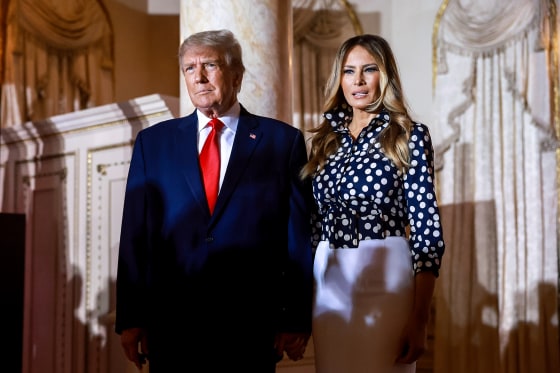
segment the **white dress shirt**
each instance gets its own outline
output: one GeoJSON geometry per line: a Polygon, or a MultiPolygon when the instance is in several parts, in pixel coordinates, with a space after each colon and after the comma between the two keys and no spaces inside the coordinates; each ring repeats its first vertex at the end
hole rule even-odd
{"type": "MultiPolygon", "coordinates": [[[[224,125],[219,136],[220,144],[220,171],[219,188],[221,189],[222,184],[229,160],[237,128],[240,112],[240,104],[236,101],[232,107],[220,117],[218,118],[224,125]]],[[[212,128],[207,124],[211,119],[206,116],[199,110],[197,110],[198,124],[198,149],[199,155],[212,128]]]]}

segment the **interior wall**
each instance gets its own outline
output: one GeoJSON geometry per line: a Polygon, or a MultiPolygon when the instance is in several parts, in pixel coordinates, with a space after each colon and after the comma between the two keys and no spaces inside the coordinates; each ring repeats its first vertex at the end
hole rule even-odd
{"type": "Polygon", "coordinates": [[[394,0],[390,1],[380,0],[358,0],[352,2],[360,19],[365,33],[377,33],[384,37],[391,45],[399,67],[405,95],[410,107],[413,118],[429,126],[436,121],[435,109],[433,103],[432,80],[432,36],[435,19],[442,0],[394,0]]]}
{"type": "MultiPolygon", "coordinates": [[[[151,5],[166,6],[166,13],[149,10],[146,5],[146,1],[134,0],[104,0],[111,20],[114,34],[115,75],[113,101],[121,102],[156,93],[180,98],[180,89],[183,84],[177,62],[177,48],[180,42],[179,0],[151,0],[151,5]],[[177,1],[177,14],[169,14],[169,2],[177,1]]],[[[400,65],[407,97],[417,118],[427,124],[432,123],[434,118],[432,105],[431,82],[431,42],[433,22],[442,0],[425,0],[421,2],[414,0],[355,0],[350,1],[361,23],[364,32],[381,34],[391,42],[400,65]]]]}
{"type": "MultiPolygon", "coordinates": [[[[115,93],[116,101],[123,101],[154,93],[179,97],[181,80],[177,62],[177,48],[180,42],[180,24],[179,15],[151,15],[123,4],[122,0],[105,0],[113,23],[115,38],[115,93]]],[[[413,116],[429,126],[436,118],[432,101],[432,39],[433,25],[441,0],[393,0],[389,2],[384,0],[355,0],[350,2],[358,16],[364,32],[379,34],[386,38],[392,46],[400,68],[402,81],[413,116]]]]}
{"type": "Polygon", "coordinates": [[[114,34],[115,62],[115,101],[120,102],[156,93],[175,97],[179,97],[179,72],[177,56],[180,35],[179,28],[179,15],[151,15],[124,5],[117,0],[106,0],[106,5],[112,21],[114,34]]]}

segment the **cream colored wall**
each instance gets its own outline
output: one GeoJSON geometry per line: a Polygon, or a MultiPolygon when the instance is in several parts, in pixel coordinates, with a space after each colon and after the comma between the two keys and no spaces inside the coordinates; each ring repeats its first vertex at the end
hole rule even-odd
{"type": "Polygon", "coordinates": [[[358,14],[365,33],[378,33],[389,41],[391,45],[399,66],[404,91],[414,118],[428,125],[435,123],[436,117],[432,97],[432,35],[435,18],[442,1],[438,0],[394,0],[390,1],[382,0],[359,0],[352,1],[358,14]]]}
{"type": "MultiPolygon", "coordinates": [[[[176,15],[149,15],[145,12],[133,9],[123,4],[122,0],[107,0],[107,5],[113,24],[115,35],[116,78],[115,87],[116,102],[155,93],[179,97],[181,80],[176,59],[177,47],[180,42],[179,19],[179,9],[176,15]]],[[[392,45],[401,71],[402,82],[413,114],[416,119],[430,125],[436,119],[432,99],[432,41],[433,23],[442,0],[391,0],[356,0],[351,2],[366,33],[377,33],[385,37],[392,45]]]]}
{"type": "Polygon", "coordinates": [[[179,15],[150,15],[122,4],[117,0],[106,0],[107,9],[112,21],[114,33],[115,61],[115,101],[119,102],[155,93],[176,97],[179,97],[179,72],[177,60],[177,50],[180,38],[179,29],[179,15]]]}
{"type": "MultiPolygon", "coordinates": [[[[179,26],[179,15],[149,15],[142,11],[135,10],[115,0],[105,0],[112,21],[115,37],[115,101],[121,102],[155,93],[178,97],[181,82],[176,55],[180,37],[179,26]]],[[[361,0],[354,2],[365,32],[379,33],[387,38],[392,45],[400,65],[406,93],[413,109],[420,119],[429,125],[434,117],[431,93],[431,38],[433,22],[440,2],[436,0],[394,0],[390,2],[379,0],[361,0]]],[[[91,193],[84,188],[98,191],[96,181],[107,179],[98,175],[99,169],[95,167],[96,154],[109,154],[102,161],[110,165],[116,165],[126,172],[126,162],[117,162],[113,152],[118,151],[119,147],[109,146],[104,139],[102,146],[92,141],[93,137],[87,139],[87,146],[94,148],[81,153],[59,148],[60,144],[70,144],[65,141],[42,150],[42,155],[48,162],[41,162],[43,169],[30,179],[33,183],[42,182],[57,183],[53,186],[45,183],[44,189],[68,190],[73,193],[91,193]],[[74,163],[80,161],[89,161],[87,154],[91,154],[92,164],[86,168],[96,176],[90,184],[84,182],[72,173],[79,169],[74,163]],[[61,163],[63,158],[73,163],[66,167],[61,163]],[[85,158],[76,156],[86,153],[85,158]],[[65,177],[55,178],[59,173],[65,177]],[[73,186],[79,182],[80,187],[73,186]]],[[[72,226],[59,230],[69,235],[68,243],[77,263],[84,267],[90,248],[104,249],[103,244],[91,239],[105,236],[90,228],[92,234],[85,234],[86,224],[72,216],[86,216],[65,201],[62,205],[65,210],[59,212],[66,220],[60,219],[63,223],[78,224],[76,230],[72,226]],[[92,240],[85,244],[81,241],[92,240]]],[[[74,360],[66,362],[75,351],[56,355],[63,359],[66,367],[85,361],[91,364],[106,364],[112,359],[123,361],[117,341],[106,350],[111,350],[111,354],[98,359],[89,356],[90,351],[98,351],[97,347],[77,342],[74,360]],[[88,360],[81,359],[87,353],[88,360]]],[[[25,204],[33,200],[23,195],[42,191],[13,183],[6,183],[17,187],[9,195],[21,194],[16,210],[27,211],[25,204]]],[[[17,163],[24,171],[32,168],[36,163],[38,151],[32,151],[29,155],[20,151],[13,154],[20,154],[22,160],[17,163]]],[[[95,305],[96,289],[91,287],[91,282],[83,288],[89,292],[89,298],[83,295],[81,318],[92,317],[84,310],[88,303],[95,305]]],[[[61,317],[69,329],[74,328],[84,333],[78,320],[61,317]],[[73,321],[80,325],[72,326],[73,321]]],[[[89,272],[85,271],[84,281],[97,276],[96,266],[89,272]]],[[[307,373],[308,366],[292,368],[289,372],[307,373]]],[[[47,305],[54,305],[49,311],[64,313],[55,307],[52,298],[47,305]]],[[[84,201],[80,198],[67,194],[68,201],[84,201]]],[[[130,135],[118,143],[130,146],[130,135]]],[[[96,369],[80,368],[71,370],[77,373],[96,369]]],[[[97,218],[90,220],[90,225],[104,221],[97,218]]],[[[72,344],[64,339],[65,348],[72,349],[72,344]]],[[[48,315],[43,306],[38,316],[48,315]]],[[[71,333],[58,332],[69,339],[71,333]]],[[[121,184],[124,179],[122,173],[118,175],[121,184]]],[[[96,212],[102,211],[94,208],[87,211],[96,212]]],[[[23,171],[16,175],[28,176],[23,171]]],[[[73,310],[69,310],[63,315],[70,315],[73,310]]],[[[115,334],[109,334],[110,338],[116,339],[115,334]]],[[[95,260],[102,256],[92,255],[95,260]]],[[[103,306],[109,305],[105,298],[103,306]]],[[[30,354],[32,344],[27,347],[30,354]]],[[[52,358],[44,354],[46,360],[52,358]]],[[[104,271],[109,267],[101,266],[104,271]]],[[[52,281],[45,283],[56,284],[52,281]]]]}

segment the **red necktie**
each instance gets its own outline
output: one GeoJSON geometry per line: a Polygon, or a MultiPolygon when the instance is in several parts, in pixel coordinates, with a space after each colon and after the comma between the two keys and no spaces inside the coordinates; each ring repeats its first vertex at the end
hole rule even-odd
{"type": "Polygon", "coordinates": [[[208,136],[199,156],[199,160],[202,172],[204,185],[209,208],[212,214],[217,197],[219,188],[220,166],[219,137],[217,133],[221,130],[223,124],[219,119],[215,118],[208,123],[212,130],[208,136]]]}

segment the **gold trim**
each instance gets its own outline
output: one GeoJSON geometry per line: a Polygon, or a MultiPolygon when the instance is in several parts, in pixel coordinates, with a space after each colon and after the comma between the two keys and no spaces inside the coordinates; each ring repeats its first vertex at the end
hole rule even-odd
{"type": "Polygon", "coordinates": [[[440,6],[436,15],[433,29],[432,38],[432,89],[433,95],[435,94],[436,80],[437,75],[438,57],[437,50],[439,29],[442,17],[448,5],[449,0],[444,0],[440,6]]]}
{"type": "MultiPolygon", "coordinates": [[[[560,98],[559,81],[560,77],[559,72],[558,28],[558,16],[556,4],[556,0],[548,0],[548,20],[549,36],[547,45],[550,89],[550,103],[551,107],[550,111],[552,128],[554,128],[556,137],[556,143],[560,138],[560,98]]],[[[556,148],[556,154],[557,194],[557,241],[558,265],[560,268],[560,148],[556,148]]],[[[560,271],[558,274],[558,286],[560,289],[560,271]]],[[[558,308],[560,312],[560,304],[558,308]]]]}
{"type": "Polygon", "coordinates": [[[354,10],[352,5],[346,0],[339,0],[339,1],[344,8],[345,8],[347,12],[354,29],[355,35],[359,35],[363,34],[363,29],[361,24],[354,10]]]}
{"type": "MultiPolygon", "coordinates": [[[[432,36],[432,97],[436,96],[435,95],[436,84],[438,61],[438,57],[437,53],[439,29],[442,17],[447,7],[449,0],[444,0],[440,6],[437,13],[435,18],[432,36]]],[[[436,171],[436,181],[435,185],[436,191],[436,199],[439,200],[441,192],[441,186],[439,180],[440,171],[436,171]]]]}
{"type": "MultiPolygon", "coordinates": [[[[61,181],[66,181],[68,174],[68,168],[66,167],[60,168],[56,171],[36,173],[37,168],[34,168],[30,173],[20,172],[21,168],[27,164],[31,164],[35,167],[37,167],[37,163],[60,159],[64,162],[68,158],[72,157],[76,158],[76,153],[72,151],[72,152],[55,153],[47,156],[37,156],[30,158],[16,160],[13,164],[13,201],[17,206],[18,194],[22,191],[18,187],[18,181],[21,181],[21,185],[30,188],[32,180],[34,180],[40,177],[58,176],[61,181]]],[[[28,211],[29,206],[27,201],[24,199],[22,203],[24,211],[28,211]]]]}
{"type": "Polygon", "coordinates": [[[97,167],[97,172],[104,176],[107,174],[107,164],[98,164],[97,167]]]}
{"type": "Polygon", "coordinates": [[[551,101],[551,115],[552,123],[556,131],[557,140],[560,138],[560,110],[559,67],[559,60],[557,20],[558,16],[555,0],[549,0],[548,15],[548,21],[550,32],[548,47],[549,61],[549,66],[551,85],[550,89],[551,101]]]}
{"type": "MultiPolygon", "coordinates": [[[[88,149],[86,157],[86,168],[87,172],[86,181],[86,215],[85,246],[86,244],[85,251],[85,301],[84,303],[86,315],[88,315],[91,309],[92,280],[91,282],[92,271],[91,269],[92,263],[92,251],[91,244],[92,230],[91,226],[92,222],[92,183],[93,173],[92,166],[93,162],[92,157],[92,152],[88,149]]],[[[86,316],[86,323],[89,323],[89,316],[86,316]]]]}
{"type": "Polygon", "coordinates": [[[92,246],[93,222],[92,218],[93,200],[92,202],[93,186],[93,180],[95,172],[105,177],[108,167],[126,163],[130,161],[130,159],[110,164],[98,164],[94,171],[93,157],[96,152],[133,146],[133,141],[127,141],[119,143],[99,146],[87,149],[86,161],[87,165],[86,172],[86,228],[85,233],[86,237],[85,274],[85,300],[84,304],[87,313],[93,311],[92,297],[93,293],[93,270],[92,270],[94,250],[92,246]]]}

